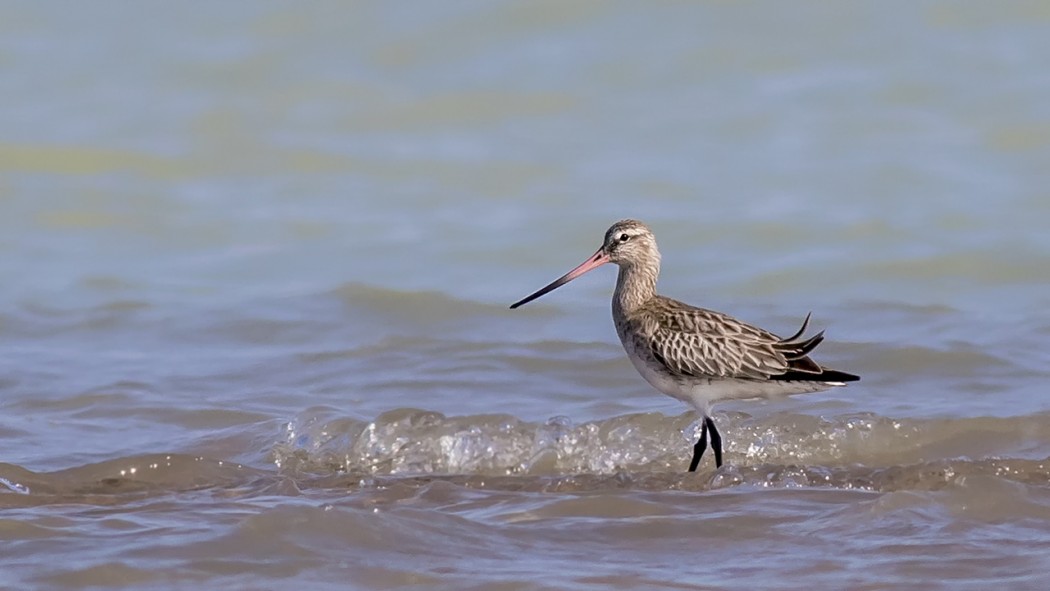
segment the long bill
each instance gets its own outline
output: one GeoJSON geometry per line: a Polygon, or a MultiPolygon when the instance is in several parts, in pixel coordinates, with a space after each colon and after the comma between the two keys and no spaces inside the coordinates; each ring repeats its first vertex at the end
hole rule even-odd
{"type": "Polygon", "coordinates": [[[553,282],[510,306],[511,310],[532,301],[556,289],[578,277],[608,262],[609,258],[603,249],[599,249],[596,253],[578,266],[553,282]]]}

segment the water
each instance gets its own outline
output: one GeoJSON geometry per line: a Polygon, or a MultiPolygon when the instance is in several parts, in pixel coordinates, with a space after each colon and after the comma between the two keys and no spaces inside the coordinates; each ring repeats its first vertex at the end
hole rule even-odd
{"type": "Polygon", "coordinates": [[[11,3],[0,22],[0,546],[0,588],[620,589],[847,588],[1044,589],[1050,581],[1050,318],[1050,77],[1050,9],[1040,3],[721,4],[560,2],[154,5],[11,3]],[[715,407],[726,446],[726,466],[685,473],[698,416],[644,384],[620,351],[608,314],[614,271],[602,269],[518,311],[506,307],[593,253],[609,223],[634,216],[653,225],[665,257],[660,291],[790,335],[808,310],[828,336],[817,359],[864,377],[857,385],[812,395],[715,407]]]}

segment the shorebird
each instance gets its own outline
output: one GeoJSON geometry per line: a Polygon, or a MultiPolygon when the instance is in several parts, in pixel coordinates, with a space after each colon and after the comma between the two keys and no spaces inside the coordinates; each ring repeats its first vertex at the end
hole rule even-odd
{"type": "Polygon", "coordinates": [[[609,261],[620,267],[612,300],[612,315],[619,338],[631,362],[644,379],[658,391],[691,405],[702,415],[701,433],[694,447],[689,472],[695,471],[706,449],[709,432],[717,468],[722,466],[722,439],[711,416],[711,405],[720,400],[755,398],[815,392],[859,380],[859,376],[821,366],[808,356],[824,339],[823,330],[810,338],[804,338],[811,314],[807,314],[798,332],[787,339],[719,312],[692,306],[655,293],[661,258],[654,235],[643,222],[628,219],[617,222],[607,230],[601,247],[583,263],[548,285],[510,306],[514,309],[540,297],[609,261]]]}

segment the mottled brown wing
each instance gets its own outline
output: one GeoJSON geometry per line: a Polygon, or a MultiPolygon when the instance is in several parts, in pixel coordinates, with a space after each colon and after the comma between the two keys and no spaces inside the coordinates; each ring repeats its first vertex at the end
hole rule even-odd
{"type": "Polygon", "coordinates": [[[806,355],[824,339],[822,333],[805,340],[799,340],[808,325],[808,315],[800,332],[789,339],[782,339],[774,334],[717,312],[689,306],[673,300],[665,300],[661,305],[650,308],[645,332],[651,332],[651,349],[655,358],[674,374],[686,376],[767,380],[790,371],[818,374],[823,370],[806,355]]]}

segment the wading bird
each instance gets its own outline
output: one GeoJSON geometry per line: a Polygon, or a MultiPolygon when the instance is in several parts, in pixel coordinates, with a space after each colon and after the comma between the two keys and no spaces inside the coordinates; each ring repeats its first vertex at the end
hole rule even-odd
{"type": "Polygon", "coordinates": [[[804,339],[810,316],[806,317],[800,330],[789,338],[784,338],[721,313],[689,305],[657,294],[656,285],[660,268],[660,255],[653,233],[644,223],[634,220],[622,220],[608,229],[602,245],[593,256],[557,280],[510,306],[513,310],[610,261],[620,267],[612,301],[612,314],[617,333],[630,360],[645,380],[660,392],[693,406],[702,416],[701,434],[695,446],[688,471],[695,471],[706,448],[709,433],[717,468],[722,466],[722,438],[711,417],[711,405],[720,400],[754,398],[814,392],[859,380],[859,376],[823,367],[808,356],[824,339],[823,332],[804,339]]]}

